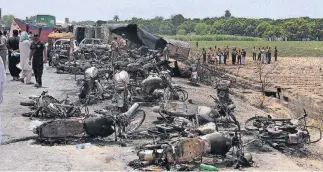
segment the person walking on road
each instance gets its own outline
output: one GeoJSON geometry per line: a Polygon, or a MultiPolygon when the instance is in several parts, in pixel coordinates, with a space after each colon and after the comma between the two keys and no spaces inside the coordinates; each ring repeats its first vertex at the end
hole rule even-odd
{"type": "Polygon", "coordinates": [[[8,52],[7,45],[7,39],[5,34],[0,31],[0,56],[2,59],[4,66],[5,69],[7,69],[7,56],[8,52]]]}
{"type": "MultiPolygon", "coordinates": [[[[0,58],[0,104],[2,103],[3,99],[3,94],[5,82],[6,73],[5,69],[5,65],[3,61],[2,62],[2,58],[0,58]]],[[[1,146],[2,134],[1,129],[2,131],[1,124],[1,114],[0,117],[0,144],[1,146]]]]}
{"type": "MultiPolygon", "coordinates": [[[[5,82],[6,77],[5,66],[4,61],[3,63],[2,58],[0,58],[0,104],[2,103],[3,99],[3,94],[5,82]]],[[[1,126],[0,129],[1,131],[1,126]]],[[[1,144],[1,139],[0,142],[1,144]]],[[[0,136],[1,138],[1,134],[0,136]]]]}
{"type": "Polygon", "coordinates": [[[45,56],[43,55],[47,53],[45,51],[45,46],[43,42],[39,40],[39,35],[37,34],[36,33],[33,37],[34,40],[33,41],[30,47],[31,51],[30,52],[29,61],[29,65],[33,64],[32,65],[36,81],[35,87],[39,88],[42,87],[42,82],[43,66],[45,62],[46,64],[46,54],[45,56]],[[44,60],[44,56],[45,58],[44,60]]]}
{"type": "Polygon", "coordinates": [[[32,68],[30,64],[29,66],[29,59],[31,42],[30,42],[28,33],[24,31],[21,33],[19,46],[20,54],[20,64],[22,72],[21,73],[20,79],[22,83],[30,84],[34,84],[31,82],[32,72],[32,68]]]}
{"type": "Polygon", "coordinates": [[[10,73],[13,78],[14,81],[20,81],[19,79],[19,75],[21,71],[18,67],[17,69],[17,63],[18,65],[20,61],[20,57],[18,53],[19,53],[19,43],[20,41],[18,35],[18,30],[13,30],[13,37],[10,37],[7,42],[8,53],[9,65],[9,69],[10,73]]]}

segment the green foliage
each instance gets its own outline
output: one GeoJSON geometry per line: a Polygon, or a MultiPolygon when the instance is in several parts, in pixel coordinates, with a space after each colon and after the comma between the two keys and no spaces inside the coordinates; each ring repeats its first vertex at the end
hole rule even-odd
{"type": "Polygon", "coordinates": [[[11,25],[13,21],[13,19],[16,17],[13,15],[4,15],[1,20],[1,23],[5,25],[11,25]]]}
{"type": "MultiPolygon", "coordinates": [[[[277,46],[278,50],[278,58],[281,57],[320,57],[322,56],[323,48],[323,42],[319,41],[199,41],[199,50],[204,47],[204,48],[217,46],[218,47],[222,49],[223,48],[227,46],[231,47],[229,48],[236,47],[242,49],[242,48],[246,49],[247,53],[247,58],[252,58],[252,51],[253,47],[259,48],[260,47],[267,47],[267,46],[271,47],[273,53],[273,51],[275,46],[277,46]]],[[[193,50],[197,50],[196,47],[196,41],[191,41],[189,42],[193,50]]]]}
{"type": "MultiPolygon", "coordinates": [[[[260,41],[262,40],[261,38],[242,36],[224,35],[174,35],[176,36],[160,35],[167,38],[180,40],[185,41],[260,41]]],[[[181,30],[178,31],[182,32],[181,30]]],[[[184,33],[184,30],[183,31],[184,33]]]]}
{"type": "Polygon", "coordinates": [[[218,17],[209,18],[209,17],[201,19],[196,18],[192,19],[186,18],[180,14],[174,15],[169,19],[165,19],[161,17],[157,17],[150,19],[133,18],[130,20],[123,22],[128,23],[135,23],[144,29],[154,34],[173,35],[179,34],[182,35],[205,35],[212,34],[227,35],[244,36],[276,39],[280,38],[282,40],[286,38],[291,41],[299,41],[304,39],[317,40],[323,40],[323,19],[314,19],[306,17],[282,19],[275,20],[267,18],[258,19],[248,18],[239,18],[231,16],[230,11],[226,11],[224,16],[217,18],[218,17]]]}

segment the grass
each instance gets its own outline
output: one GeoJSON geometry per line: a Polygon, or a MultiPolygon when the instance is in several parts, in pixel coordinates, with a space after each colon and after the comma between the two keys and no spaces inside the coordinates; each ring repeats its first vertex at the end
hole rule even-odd
{"type": "Polygon", "coordinates": [[[304,42],[298,41],[286,41],[288,42],[282,41],[275,42],[265,41],[199,41],[199,48],[197,49],[196,46],[196,41],[189,41],[193,50],[200,50],[204,47],[207,48],[212,47],[214,50],[214,46],[216,46],[222,49],[228,45],[231,50],[233,46],[242,49],[242,48],[246,49],[248,57],[252,56],[252,51],[253,47],[257,47],[256,48],[269,46],[272,50],[272,55],[273,57],[274,47],[277,46],[278,50],[278,57],[323,57],[323,40],[322,42],[316,41],[308,41],[304,42]]]}
{"type": "Polygon", "coordinates": [[[262,41],[263,39],[261,38],[244,36],[226,35],[176,35],[174,36],[162,35],[160,36],[165,37],[167,38],[179,40],[186,41],[262,41]]]}

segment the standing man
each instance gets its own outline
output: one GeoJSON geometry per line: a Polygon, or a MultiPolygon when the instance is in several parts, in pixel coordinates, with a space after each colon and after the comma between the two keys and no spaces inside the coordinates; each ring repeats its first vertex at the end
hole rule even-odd
{"type": "Polygon", "coordinates": [[[242,49],[242,53],[241,64],[244,65],[245,63],[246,57],[246,53],[245,49],[242,49]]]}
{"type": "Polygon", "coordinates": [[[167,60],[168,62],[169,58],[170,52],[168,45],[167,44],[163,50],[163,55],[160,60],[162,61],[166,61],[167,60]]]}
{"type": "Polygon", "coordinates": [[[269,47],[268,50],[268,62],[266,63],[270,64],[271,60],[271,47],[269,47]]]}
{"type": "Polygon", "coordinates": [[[222,52],[220,49],[221,48],[218,48],[217,53],[219,59],[218,62],[220,64],[222,64],[223,53],[222,52]]]}
{"type": "Polygon", "coordinates": [[[202,48],[202,52],[203,60],[203,64],[206,64],[206,52],[205,48],[202,48]]]}
{"type": "Polygon", "coordinates": [[[18,67],[17,69],[17,64],[19,64],[20,60],[20,55],[16,53],[19,53],[19,44],[20,40],[18,36],[18,30],[13,30],[13,36],[8,39],[7,43],[8,53],[9,69],[10,73],[13,78],[13,81],[20,81],[19,79],[19,75],[21,71],[18,67]]]}
{"type": "Polygon", "coordinates": [[[232,55],[232,65],[235,65],[236,63],[236,58],[237,52],[235,46],[232,50],[231,57],[232,55]]]}
{"type": "Polygon", "coordinates": [[[118,50],[120,50],[118,48],[117,37],[114,37],[114,39],[111,44],[112,56],[112,58],[116,58],[118,54],[118,50]]]}
{"type": "Polygon", "coordinates": [[[119,42],[119,49],[120,55],[126,54],[127,52],[127,44],[125,38],[125,34],[122,34],[122,37],[119,42]]]}
{"type": "Polygon", "coordinates": [[[256,61],[257,60],[257,56],[256,49],[254,46],[253,51],[253,60],[256,61]]]}
{"type": "Polygon", "coordinates": [[[7,69],[7,56],[8,50],[6,45],[7,41],[7,39],[5,35],[0,31],[0,56],[2,59],[4,66],[5,69],[7,69]]]}
{"type": "Polygon", "coordinates": [[[229,57],[229,49],[227,45],[224,51],[224,63],[226,66],[226,62],[229,57]]]}
{"type": "Polygon", "coordinates": [[[196,48],[198,49],[199,44],[197,40],[196,43],[196,48]]]}
{"type": "Polygon", "coordinates": [[[277,61],[278,51],[276,45],[275,48],[274,53],[275,61],[277,61]]]}
{"type": "Polygon", "coordinates": [[[34,34],[33,39],[34,39],[30,47],[31,51],[30,52],[29,61],[29,65],[33,64],[32,65],[36,81],[35,87],[39,88],[42,87],[42,80],[43,68],[43,64],[46,63],[46,54],[45,56],[43,55],[47,53],[45,51],[45,46],[43,42],[39,40],[39,36],[38,34],[34,34]],[[44,60],[44,56],[45,58],[44,60]]]}

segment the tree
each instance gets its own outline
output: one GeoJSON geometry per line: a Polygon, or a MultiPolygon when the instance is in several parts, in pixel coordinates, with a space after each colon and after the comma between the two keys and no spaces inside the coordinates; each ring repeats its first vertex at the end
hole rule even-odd
{"type": "Polygon", "coordinates": [[[184,15],[178,14],[171,17],[172,24],[176,27],[177,27],[182,24],[185,20],[186,19],[182,16],[184,15]]]}
{"type": "Polygon", "coordinates": [[[195,29],[195,33],[199,35],[203,35],[208,34],[211,26],[204,23],[198,23],[197,25],[196,23],[195,29]]]}
{"type": "Polygon", "coordinates": [[[4,15],[1,20],[1,23],[5,25],[11,25],[13,21],[13,19],[16,17],[13,15],[4,15]]]}
{"type": "Polygon", "coordinates": [[[179,27],[178,25],[178,30],[184,30],[185,32],[185,34],[189,34],[195,32],[195,23],[191,21],[187,21],[183,22],[179,27]]]}
{"type": "Polygon", "coordinates": [[[224,17],[225,15],[225,18],[231,18],[231,12],[228,10],[226,10],[225,13],[224,17]]]}
{"type": "Polygon", "coordinates": [[[117,22],[120,20],[118,15],[115,15],[113,18],[114,21],[117,22]]]}

